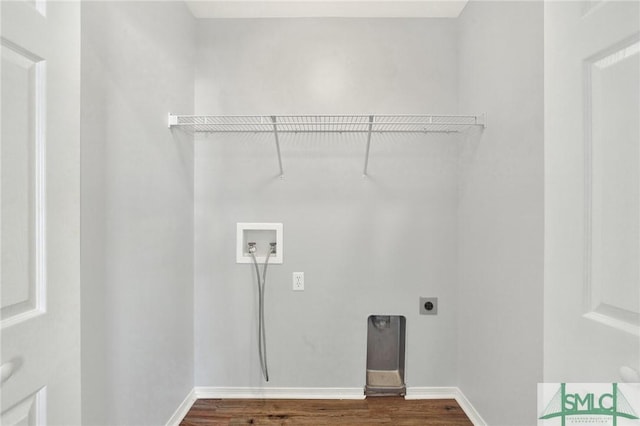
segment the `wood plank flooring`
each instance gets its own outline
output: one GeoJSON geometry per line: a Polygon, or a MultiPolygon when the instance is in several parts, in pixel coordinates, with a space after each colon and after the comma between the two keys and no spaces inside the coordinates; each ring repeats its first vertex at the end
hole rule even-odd
{"type": "Polygon", "coordinates": [[[242,425],[246,424],[263,425],[412,425],[437,426],[468,426],[472,424],[454,399],[406,400],[401,397],[371,397],[364,400],[287,400],[269,399],[265,400],[247,399],[203,399],[197,400],[179,426],[226,425],[242,425]]]}

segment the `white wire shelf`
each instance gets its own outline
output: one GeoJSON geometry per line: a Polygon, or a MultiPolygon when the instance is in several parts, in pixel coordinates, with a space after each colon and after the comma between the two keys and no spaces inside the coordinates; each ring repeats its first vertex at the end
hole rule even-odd
{"type": "Polygon", "coordinates": [[[367,134],[367,142],[363,175],[367,176],[368,161],[372,134],[377,133],[453,133],[465,131],[472,127],[484,128],[486,124],[486,118],[484,114],[478,115],[443,115],[409,114],[391,115],[387,114],[335,115],[179,115],[169,114],[168,121],[169,128],[179,128],[198,133],[274,133],[281,176],[283,172],[278,135],[282,133],[360,133],[367,134]]]}
{"type": "Polygon", "coordinates": [[[314,133],[318,132],[339,133],[448,133],[465,131],[472,126],[485,126],[484,115],[175,115],[169,114],[169,127],[183,127],[195,132],[210,133],[274,133],[274,124],[278,133],[314,133]]]}

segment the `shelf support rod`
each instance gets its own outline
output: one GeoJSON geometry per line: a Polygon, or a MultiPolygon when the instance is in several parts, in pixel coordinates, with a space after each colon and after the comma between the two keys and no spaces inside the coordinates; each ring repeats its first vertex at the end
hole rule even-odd
{"type": "Polygon", "coordinates": [[[278,133],[277,126],[276,116],[271,116],[271,119],[273,123],[273,129],[275,140],[278,159],[279,168],[280,172],[280,179],[284,178],[283,166],[282,165],[281,154],[279,142],[279,137],[278,133]]]}
{"type": "Polygon", "coordinates": [[[370,115],[369,118],[368,132],[365,159],[363,174],[363,178],[367,176],[368,167],[368,163],[370,150],[370,146],[372,131],[372,127],[374,119],[374,115],[370,115]]]}

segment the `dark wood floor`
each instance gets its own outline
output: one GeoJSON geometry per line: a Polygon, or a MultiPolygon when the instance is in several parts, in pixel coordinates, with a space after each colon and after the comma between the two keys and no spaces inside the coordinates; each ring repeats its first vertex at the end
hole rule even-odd
{"type": "Polygon", "coordinates": [[[241,425],[245,424],[268,425],[420,425],[446,426],[473,425],[454,399],[423,400],[406,400],[401,397],[371,397],[364,400],[286,400],[270,399],[266,400],[244,399],[205,399],[197,400],[181,423],[181,426],[224,425],[241,425]]]}

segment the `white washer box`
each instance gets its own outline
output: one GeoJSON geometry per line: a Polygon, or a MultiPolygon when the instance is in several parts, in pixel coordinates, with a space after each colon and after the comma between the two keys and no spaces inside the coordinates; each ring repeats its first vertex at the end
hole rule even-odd
{"type": "Polygon", "coordinates": [[[255,256],[258,263],[264,263],[267,255],[270,249],[270,243],[276,242],[276,253],[269,256],[269,264],[283,264],[283,223],[237,223],[237,236],[236,263],[252,263],[253,260],[248,250],[248,242],[256,242],[256,249],[255,256]]]}

